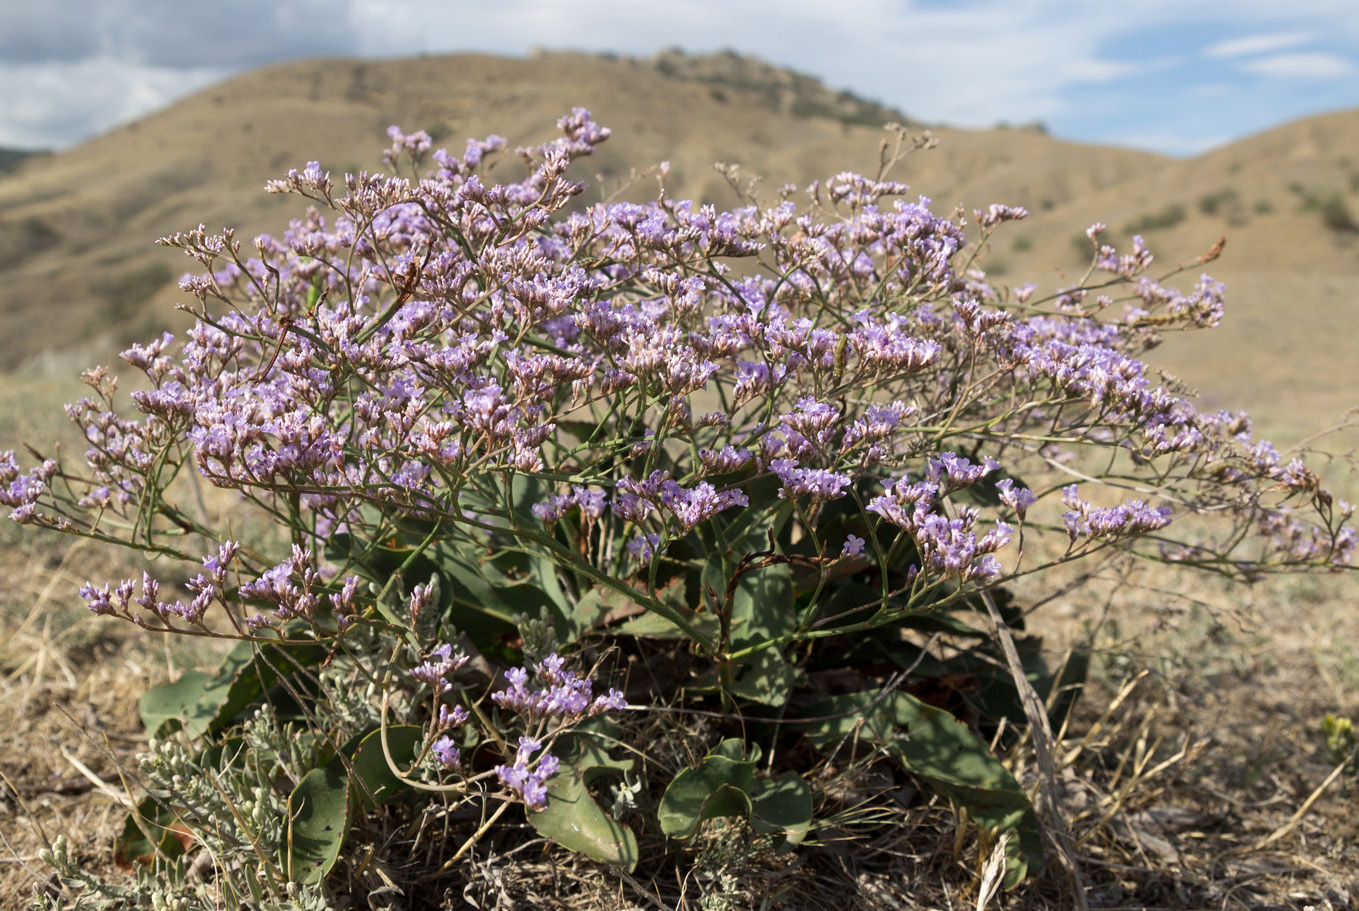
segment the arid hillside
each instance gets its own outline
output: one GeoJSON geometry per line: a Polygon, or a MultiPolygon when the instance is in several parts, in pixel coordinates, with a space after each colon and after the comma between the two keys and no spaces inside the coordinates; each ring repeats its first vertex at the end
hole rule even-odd
{"type": "MultiPolygon", "coordinates": [[[[697,58],[666,52],[645,60],[546,52],[524,60],[469,55],[377,62],[319,59],[250,72],[61,154],[30,157],[0,175],[0,311],[11,330],[0,336],[0,369],[54,367],[66,372],[177,320],[175,279],[190,265],[178,253],[154,247],[154,238],[196,225],[237,226],[242,237],[280,229],[299,208],[295,199],[266,196],[263,182],[314,159],[334,173],[380,168],[387,125],[426,129],[441,142],[460,149],[464,139],[498,132],[517,145],[550,137],[554,120],[573,106],[586,106],[615,133],[602,154],[584,164],[594,193],[644,199],[656,191],[652,176],[629,177],[668,159],[670,192],[730,206],[738,199],[713,163],[736,162],[770,196],[784,182],[806,183],[843,170],[874,170],[884,132],[874,121],[903,118],[879,105],[829,90],[813,79],[729,54],[697,58]]],[[[1191,260],[1225,235],[1227,252],[1210,270],[1229,284],[1233,309],[1220,332],[1166,340],[1162,362],[1216,404],[1249,407],[1286,438],[1314,429],[1358,402],[1359,361],[1350,354],[1359,321],[1354,289],[1359,266],[1359,117],[1358,110],[1300,121],[1190,161],[1062,142],[1033,127],[974,131],[937,129],[938,148],[911,156],[892,173],[945,209],[999,202],[1025,205],[1034,213],[990,250],[982,266],[1000,279],[1055,287],[1079,275],[1090,254],[1081,231],[1094,220],[1108,223],[1115,241],[1142,232],[1167,265],[1191,260]]],[[[512,155],[497,166],[518,168],[512,155]]]]}

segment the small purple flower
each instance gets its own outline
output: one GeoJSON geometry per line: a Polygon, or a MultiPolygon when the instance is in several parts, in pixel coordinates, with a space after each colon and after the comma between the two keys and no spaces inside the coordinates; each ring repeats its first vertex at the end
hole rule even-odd
{"type": "Polygon", "coordinates": [[[628,708],[628,704],[622,692],[611,687],[607,694],[599,696],[594,700],[589,709],[589,715],[595,715],[607,711],[621,711],[628,708]]]}
{"type": "Polygon", "coordinates": [[[521,735],[513,765],[499,764],[493,769],[502,785],[521,797],[530,809],[542,809],[546,804],[546,782],[558,771],[560,764],[557,756],[546,752],[542,753],[533,768],[532,755],[543,748],[541,741],[521,735]]]}
{"type": "Polygon", "coordinates": [[[705,449],[698,450],[699,459],[708,473],[720,475],[731,473],[743,467],[752,460],[753,454],[748,450],[736,448],[730,445],[726,445],[718,452],[705,449]]]}
{"type": "Polygon", "coordinates": [[[974,464],[964,457],[949,452],[927,462],[926,477],[930,482],[941,483],[941,496],[972,485],[988,474],[1000,469],[1000,465],[988,456],[981,465],[974,464]]]}
{"type": "Polygon", "coordinates": [[[1001,500],[1013,510],[1021,521],[1026,517],[1028,508],[1036,502],[1036,496],[1027,488],[1015,488],[1013,479],[1003,478],[995,483],[1001,500]]]}
{"type": "Polygon", "coordinates": [[[780,498],[808,498],[817,503],[839,498],[844,495],[844,489],[852,484],[853,480],[849,475],[838,473],[823,469],[801,468],[792,459],[775,459],[770,463],[770,467],[783,483],[779,493],[780,498]]]}
{"type": "Polygon", "coordinates": [[[991,204],[987,211],[975,210],[974,215],[981,227],[985,229],[991,229],[1005,221],[1025,219],[1028,215],[1028,210],[1021,206],[1012,206],[997,204],[991,204]]]}
{"type": "Polygon", "coordinates": [[[535,517],[549,524],[558,521],[573,507],[578,507],[583,519],[588,522],[598,521],[604,514],[607,503],[605,493],[601,490],[592,491],[582,486],[573,486],[571,493],[562,495],[553,495],[547,500],[533,504],[531,511],[535,517]]]}
{"type": "Polygon", "coordinates": [[[227,571],[237,555],[240,548],[239,543],[228,540],[221,545],[217,554],[203,559],[203,564],[210,574],[214,584],[223,589],[227,587],[227,571]]]}
{"type": "Polygon", "coordinates": [[[50,459],[26,473],[20,473],[13,451],[0,452],[0,504],[20,510],[33,506],[40,499],[52,477],[56,475],[57,467],[56,461],[50,459]]]}
{"type": "Polygon", "coordinates": [[[355,597],[360,581],[358,576],[348,576],[344,581],[340,591],[329,595],[330,602],[337,615],[344,617],[354,612],[355,597]]]}
{"type": "Polygon", "coordinates": [[[1172,510],[1168,507],[1150,507],[1139,499],[1130,499],[1123,504],[1112,507],[1096,507],[1080,498],[1077,491],[1077,486],[1073,484],[1063,489],[1063,503],[1069,510],[1063,517],[1065,527],[1073,543],[1080,537],[1099,538],[1120,538],[1133,537],[1163,528],[1170,524],[1172,510]]]}
{"type": "Polygon", "coordinates": [[[448,692],[453,688],[448,678],[468,662],[469,657],[463,654],[453,655],[451,645],[445,643],[437,646],[431,651],[431,659],[411,669],[409,675],[412,679],[429,685],[438,696],[448,692]]]}
{"type": "Polygon", "coordinates": [[[865,539],[855,535],[851,534],[847,536],[841,552],[841,558],[855,558],[862,557],[865,552],[865,539]]]}
{"type": "Polygon", "coordinates": [[[97,615],[115,615],[118,611],[113,604],[109,584],[97,589],[92,583],[87,583],[79,589],[80,596],[85,600],[90,611],[97,615]]]}
{"type": "Polygon", "coordinates": [[[451,737],[445,735],[438,738],[432,746],[432,752],[436,760],[443,769],[450,770],[459,768],[461,764],[461,754],[451,737]]]}
{"type": "Polygon", "coordinates": [[[655,554],[656,550],[660,543],[660,535],[653,533],[644,533],[634,537],[627,542],[626,549],[642,563],[649,563],[655,554]]]}
{"type": "Polygon", "coordinates": [[[445,729],[460,726],[465,723],[470,716],[468,709],[461,705],[451,706],[441,703],[438,710],[438,724],[441,729],[445,729]]]}

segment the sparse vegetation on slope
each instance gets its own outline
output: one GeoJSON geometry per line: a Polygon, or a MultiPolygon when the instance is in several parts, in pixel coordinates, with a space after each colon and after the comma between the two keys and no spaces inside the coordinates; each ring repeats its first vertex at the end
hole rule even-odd
{"type": "Polygon", "coordinates": [[[772,110],[798,117],[820,117],[857,125],[880,126],[893,122],[909,126],[920,125],[904,113],[846,90],[835,90],[826,86],[820,79],[728,50],[712,54],[689,54],[673,47],[647,58],[633,58],[654,67],[663,74],[679,79],[705,84],[713,88],[713,99],[722,102],[734,100],[720,90],[733,89],[758,99],[772,110]]]}

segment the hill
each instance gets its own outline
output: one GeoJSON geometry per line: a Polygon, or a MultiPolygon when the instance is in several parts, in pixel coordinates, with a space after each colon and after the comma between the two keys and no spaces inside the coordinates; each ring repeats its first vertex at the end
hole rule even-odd
{"type": "MultiPolygon", "coordinates": [[[[269,67],[245,74],[60,154],[29,158],[0,176],[0,315],[23,330],[0,335],[0,368],[13,368],[46,354],[81,362],[174,321],[175,278],[188,267],[181,255],[152,246],[154,238],[204,222],[210,229],[237,225],[242,236],[280,228],[298,201],[263,194],[263,182],[315,158],[334,173],[378,168],[387,125],[424,129],[456,149],[468,135],[505,134],[514,145],[548,138],[555,119],[574,105],[588,106],[615,133],[602,154],[584,164],[596,194],[648,198],[656,183],[632,172],[669,159],[671,192],[731,206],[738,199],[712,163],[739,162],[769,193],[788,180],[802,185],[841,170],[875,170],[884,119],[900,120],[899,112],[826,88],[814,79],[729,53],[696,58],[667,51],[647,60],[545,52],[523,60],[470,55],[389,61],[316,60],[269,67]]],[[[893,173],[945,209],[1001,202],[1028,206],[1034,216],[1010,232],[983,264],[992,274],[1054,286],[1079,274],[1090,252],[1072,244],[1089,222],[1106,221],[1117,236],[1144,233],[1166,261],[1189,260],[1226,234],[1228,252],[1212,271],[1229,282],[1233,310],[1223,331],[1165,344],[1163,361],[1213,400],[1275,411],[1281,394],[1289,397],[1288,415],[1334,416],[1354,402],[1359,373],[1347,348],[1359,327],[1359,311],[1348,292],[1359,269],[1359,160],[1359,111],[1292,123],[1187,162],[1135,151],[1067,143],[1035,129],[935,130],[939,148],[912,156],[893,173]],[[1284,364],[1302,355],[1338,380],[1324,385],[1284,364]]]]}
{"type": "Polygon", "coordinates": [[[26,158],[45,153],[37,150],[0,147],[0,173],[10,169],[26,158]]]}

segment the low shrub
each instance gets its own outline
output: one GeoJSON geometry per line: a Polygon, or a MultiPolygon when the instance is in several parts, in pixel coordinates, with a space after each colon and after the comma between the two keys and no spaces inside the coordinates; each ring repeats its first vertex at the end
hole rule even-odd
{"type": "Polygon", "coordinates": [[[1359,232],[1359,222],[1342,195],[1338,193],[1329,196],[1319,204],[1319,211],[1324,224],[1332,231],[1340,233],[1354,233],[1359,232]]]}
{"type": "Polygon", "coordinates": [[[805,208],[791,198],[729,211],[673,199],[580,206],[569,166],[609,136],[580,109],[560,121],[563,138],[522,150],[525,178],[497,184],[486,171],[506,143],[494,136],[455,156],[393,127],[387,161],[397,174],[332,177],[316,162],[269,185],[312,206],[281,235],[241,241],[200,228],[165,239],[205,270],[180,281],[199,321],[181,342],[167,334],[122,354],[148,381],[124,406],[108,369],[87,371],[91,395],[68,409],[90,443],[83,465],[0,457],[0,498],[18,523],[132,548],[190,572],[184,598],[169,595],[168,573],[85,585],[90,610],[155,632],[235,640],[224,666],[147,691],[139,706],[153,743],[142,765],[147,791],[118,839],[119,858],[140,871],[133,886],[95,882],[58,844],[48,856],[67,890],[128,902],[172,894],[181,907],[325,907],[368,888],[438,889],[490,833],[502,855],[535,833],[606,865],[648,871],[722,820],[776,855],[816,841],[825,827],[872,816],[837,780],[888,766],[954,803],[984,844],[1000,846],[1011,886],[1044,863],[1044,829],[1024,787],[991,750],[1028,732],[1040,749],[1082,681],[1081,657],[1051,668],[1008,583],[1115,551],[1249,581],[1278,570],[1347,567],[1355,545],[1350,513],[1300,461],[1284,461],[1240,413],[1205,413],[1156,383],[1138,356],[1168,330],[1216,325],[1224,288],[1204,275],[1183,293],[1148,275],[1154,258],[1139,239],[1122,255],[1090,228],[1091,264],[1080,282],[1048,293],[990,285],[972,255],[1024,210],[997,204],[966,219],[939,217],[895,180],[846,174],[812,185],[805,208]],[[238,496],[284,533],[279,551],[252,548],[208,518],[179,477],[192,473],[238,496]],[[420,855],[396,873],[383,854],[415,842],[420,855]]]}
{"type": "Polygon", "coordinates": [[[1233,210],[1239,209],[1241,205],[1239,194],[1235,189],[1228,188],[1201,196],[1198,202],[1198,207],[1201,213],[1208,216],[1215,216],[1219,214],[1226,214],[1233,210]]]}
{"type": "Polygon", "coordinates": [[[1145,214],[1124,227],[1124,234],[1131,235],[1143,234],[1151,231],[1171,228],[1180,223],[1188,216],[1185,207],[1178,203],[1171,203],[1158,212],[1145,214]]]}

